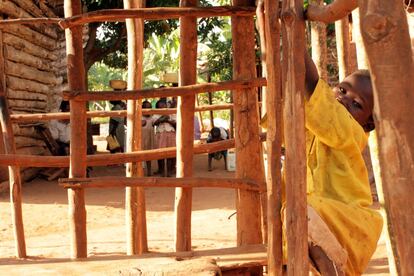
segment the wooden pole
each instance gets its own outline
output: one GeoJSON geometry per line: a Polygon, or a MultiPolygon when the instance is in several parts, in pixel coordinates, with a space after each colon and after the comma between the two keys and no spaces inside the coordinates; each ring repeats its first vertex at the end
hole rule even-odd
{"type": "Polygon", "coordinates": [[[283,259],[282,246],[282,221],[281,217],[282,197],[281,158],[282,136],[282,104],[280,58],[280,38],[279,7],[278,2],[275,1],[265,0],[264,5],[265,14],[266,52],[267,76],[268,81],[266,102],[267,108],[267,118],[268,122],[267,135],[267,203],[268,235],[267,239],[268,273],[270,276],[282,275],[282,263],[283,259]]]}
{"type": "MultiPolygon", "coordinates": [[[[101,166],[143,161],[154,160],[165,158],[172,158],[176,156],[176,147],[168,147],[170,148],[155,149],[151,150],[139,151],[131,153],[106,154],[92,155],[87,155],[87,164],[90,166],[101,166]]],[[[19,154],[13,155],[0,155],[0,165],[28,166],[33,167],[69,167],[69,158],[66,156],[45,156],[27,155],[19,154]]],[[[194,145],[194,154],[212,153],[232,148],[234,148],[235,143],[233,138],[228,140],[220,141],[214,143],[202,144],[198,144],[194,145]]]]}
{"type": "MultiPolygon", "coordinates": [[[[215,83],[208,83],[188,85],[180,87],[170,87],[151,89],[134,90],[124,91],[96,91],[89,93],[80,93],[80,91],[68,91],[64,92],[64,99],[81,101],[81,100],[85,101],[118,100],[151,98],[163,97],[184,96],[196,95],[194,94],[209,92],[227,90],[237,90],[241,91],[242,89],[266,85],[266,79],[262,78],[254,78],[247,80],[234,80],[215,83]]],[[[250,90],[254,92],[255,90],[250,90]]]]}
{"type": "MultiPolygon", "coordinates": [[[[18,258],[22,258],[26,257],[26,250],[23,221],[22,212],[21,180],[20,167],[16,166],[9,166],[8,170],[9,172],[10,199],[13,230],[15,239],[16,255],[18,258]]],[[[14,135],[7,102],[5,71],[5,59],[3,49],[3,33],[0,29],[0,120],[5,154],[16,154],[16,149],[14,135]]]]}
{"type": "MultiPolygon", "coordinates": [[[[266,42],[265,25],[264,4],[264,0],[260,0],[257,2],[256,15],[256,27],[259,33],[259,45],[261,54],[260,59],[260,64],[257,64],[257,74],[263,77],[267,77],[266,52],[266,42]]],[[[267,194],[261,194],[261,215],[262,237],[263,241],[268,241],[267,211],[267,194]]],[[[265,87],[262,87],[259,91],[259,96],[261,101],[266,103],[267,92],[265,87]]],[[[259,123],[262,115],[266,113],[267,109],[266,104],[263,104],[260,108],[259,119],[259,123]]],[[[263,143],[264,152],[266,152],[266,143],[263,143]]]]}
{"type": "MultiPolygon", "coordinates": [[[[86,176],[86,156],[87,152],[86,129],[86,106],[84,102],[71,100],[70,103],[71,111],[70,115],[71,127],[70,166],[69,177],[78,177],[82,178],[86,176]]],[[[83,258],[87,257],[87,243],[86,220],[85,198],[83,189],[68,189],[68,197],[71,243],[71,258],[83,258]]],[[[85,91],[85,72],[83,60],[82,31],[82,26],[78,26],[65,30],[68,84],[70,90],[81,91],[85,91]]],[[[64,0],[64,7],[65,17],[71,17],[82,13],[82,6],[80,0],[64,0]]]]}
{"type": "Polygon", "coordinates": [[[231,16],[235,15],[244,16],[253,16],[255,9],[252,7],[239,7],[217,6],[215,7],[173,7],[153,8],[135,9],[131,10],[115,9],[102,10],[90,12],[79,16],[75,16],[69,19],[62,20],[59,24],[64,28],[68,28],[75,25],[79,25],[94,22],[103,22],[110,21],[114,22],[121,21],[128,18],[139,18],[147,20],[177,19],[181,17],[208,17],[231,16]]]}
{"type": "MultiPolygon", "coordinates": [[[[178,98],[177,119],[177,177],[191,177],[193,173],[193,153],[194,123],[195,95],[183,96],[178,98]]],[[[197,62],[197,21],[196,17],[180,17],[180,86],[195,84],[197,80],[197,74],[196,70],[197,62]]],[[[176,188],[175,205],[175,249],[177,252],[182,251],[191,251],[191,223],[192,201],[192,192],[191,188],[176,188]]],[[[180,0],[180,7],[196,7],[198,4],[198,0],[180,0]]]]}
{"type": "MultiPolygon", "coordinates": [[[[262,146],[259,137],[259,114],[257,94],[257,89],[245,89],[233,94],[234,108],[236,151],[236,177],[251,179],[264,183],[264,172],[262,150],[262,146]]],[[[233,43],[233,79],[237,80],[253,78],[256,76],[256,68],[254,28],[254,21],[252,17],[240,17],[236,16],[231,19],[233,43]]],[[[237,245],[257,244],[262,242],[261,223],[261,214],[260,195],[246,191],[238,190],[236,203],[237,213],[237,245]]],[[[234,6],[248,6],[254,3],[248,0],[236,0],[232,2],[234,6]]]]}
{"type": "Polygon", "coordinates": [[[288,250],[287,254],[288,262],[288,271],[289,275],[305,275],[309,274],[308,265],[307,206],[306,189],[306,153],[305,130],[304,97],[304,82],[305,70],[303,54],[305,51],[305,34],[304,23],[302,19],[302,8],[303,2],[298,0],[288,0],[283,3],[282,14],[282,34],[283,56],[282,75],[283,79],[282,84],[283,93],[284,127],[284,139],[286,151],[285,167],[286,191],[286,227],[288,250]]]}
{"type": "Polygon", "coordinates": [[[350,52],[349,29],[349,20],[347,15],[346,17],[342,19],[335,22],[335,26],[336,44],[338,60],[339,74],[339,81],[341,81],[352,72],[350,64],[350,52]]]}
{"type": "Polygon", "coordinates": [[[368,55],[374,90],[374,111],[376,123],[379,152],[379,157],[386,208],[390,223],[389,228],[391,235],[398,274],[403,275],[414,275],[412,260],[414,253],[414,207],[412,203],[414,168],[414,133],[412,112],[414,103],[414,65],[406,16],[402,2],[396,0],[378,3],[371,1],[361,0],[359,3],[361,15],[361,27],[364,44],[368,55]]]}
{"type": "Polygon", "coordinates": [[[357,68],[360,69],[368,69],[368,61],[364,44],[362,39],[360,25],[360,13],[359,8],[358,8],[353,11],[352,10],[353,31],[352,29],[353,35],[353,42],[354,40],[356,46],[357,64],[357,68]]]}
{"type": "MultiPolygon", "coordinates": [[[[126,187],[126,211],[127,255],[141,254],[148,251],[146,221],[145,192],[142,187],[126,187]]],[[[133,90],[141,89],[142,85],[144,24],[143,19],[127,19],[126,21],[128,44],[128,89],[133,90]]],[[[142,113],[141,100],[128,100],[127,105],[127,131],[126,152],[138,151],[142,149],[141,133],[142,129],[141,124],[142,113]]],[[[141,161],[134,163],[127,163],[126,172],[126,177],[144,176],[141,161]]],[[[124,0],[124,9],[139,8],[145,7],[145,0],[124,0]]]]}
{"type": "Polygon", "coordinates": [[[123,187],[127,186],[134,187],[172,187],[195,188],[209,187],[212,188],[221,188],[242,189],[259,192],[265,188],[263,184],[260,185],[256,182],[244,179],[224,178],[204,178],[200,177],[178,178],[148,177],[118,177],[110,176],[108,177],[99,177],[80,179],[63,179],[59,180],[60,185],[66,188],[100,188],[123,187]]]}
{"type": "MultiPolygon", "coordinates": [[[[60,112],[58,113],[44,113],[22,114],[12,114],[10,115],[12,123],[18,123],[33,122],[55,120],[70,119],[70,112],[60,112]]],[[[116,110],[114,111],[86,111],[87,118],[104,117],[127,117],[127,110],[116,110]]],[[[162,115],[167,115],[176,114],[177,109],[173,108],[167,108],[163,109],[142,109],[142,115],[153,115],[157,114],[162,115]]],[[[210,105],[200,106],[195,108],[195,112],[199,112],[213,110],[220,110],[233,109],[233,104],[220,104],[216,105],[210,105]]]]}
{"type": "MultiPolygon", "coordinates": [[[[322,22],[313,21],[315,22],[310,22],[311,28],[311,38],[312,58],[318,70],[320,77],[328,82],[327,61],[327,52],[326,29],[326,25],[322,22]]],[[[322,0],[313,0],[312,3],[319,5],[323,5],[324,1],[322,0]]]]}

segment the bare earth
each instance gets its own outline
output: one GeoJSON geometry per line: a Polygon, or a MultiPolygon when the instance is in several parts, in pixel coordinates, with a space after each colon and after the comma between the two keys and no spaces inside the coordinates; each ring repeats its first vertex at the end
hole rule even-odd
{"type": "MultiPolygon", "coordinates": [[[[67,197],[66,191],[57,185],[56,181],[49,182],[41,179],[37,179],[23,186],[23,215],[26,239],[27,253],[31,258],[18,262],[14,257],[15,251],[10,212],[9,198],[7,194],[0,194],[0,275],[24,275],[89,274],[101,267],[103,261],[97,262],[92,261],[83,263],[84,269],[79,272],[73,271],[73,264],[68,260],[70,249],[70,239],[68,234],[67,197]],[[60,268],[50,271],[50,267],[60,268]]],[[[100,259],[105,259],[105,266],[118,266],[120,262],[124,262],[131,259],[125,257],[125,236],[124,189],[87,189],[86,194],[88,248],[89,260],[100,259]]],[[[194,189],[193,194],[192,240],[193,250],[199,250],[232,247],[236,246],[236,216],[231,216],[235,211],[235,195],[233,190],[223,189],[194,189]]],[[[148,239],[149,251],[173,252],[174,198],[174,189],[166,188],[148,188],[146,192],[148,239]]],[[[233,177],[233,173],[224,170],[223,161],[216,161],[212,163],[215,168],[212,172],[207,172],[207,155],[200,155],[195,157],[194,176],[217,177],[233,177]]],[[[382,238],[368,269],[365,275],[389,275],[384,238],[382,238]]],[[[125,169],[121,166],[95,167],[91,176],[123,175],[125,169]]]]}

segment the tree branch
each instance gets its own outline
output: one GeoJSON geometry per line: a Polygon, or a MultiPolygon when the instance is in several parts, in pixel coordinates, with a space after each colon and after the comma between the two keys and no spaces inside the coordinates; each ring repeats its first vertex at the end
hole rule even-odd
{"type": "Polygon", "coordinates": [[[306,15],[308,20],[313,21],[318,21],[326,23],[330,23],[343,18],[349,14],[353,10],[359,6],[357,0],[336,0],[328,5],[309,4],[306,15]]]}
{"type": "Polygon", "coordinates": [[[95,62],[100,61],[106,56],[113,52],[117,51],[120,47],[122,42],[126,35],[126,28],[124,24],[121,27],[119,34],[114,43],[110,46],[104,49],[100,47],[97,47],[96,42],[96,38],[98,25],[93,24],[90,28],[89,35],[89,40],[85,48],[85,57],[84,55],[85,63],[85,69],[88,71],[95,62]]]}

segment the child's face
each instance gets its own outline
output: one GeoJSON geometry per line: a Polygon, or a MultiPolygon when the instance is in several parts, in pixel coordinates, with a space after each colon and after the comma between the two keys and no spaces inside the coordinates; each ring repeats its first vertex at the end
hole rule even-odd
{"type": "Polygon", "coordinates": [[[354,118],[362,127],[366,128],[367,124],[372,120],[373,101],[373,97],[372,86],[368,78],[357,74],[351,74],[342,81],[338,86],[334,88],[335,97],[351,114],[354,118]]]}

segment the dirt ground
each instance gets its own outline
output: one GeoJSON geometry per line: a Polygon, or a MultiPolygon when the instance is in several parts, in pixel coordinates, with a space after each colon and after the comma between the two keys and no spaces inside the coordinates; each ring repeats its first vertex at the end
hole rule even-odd
{"type": "MultiPolygon", "coordinates": [[[[17,262],[13,257],[15,252],[10,212],[9,198],[7,194],[0,195],[0,275],[10,275],[11,271],[15,271],[14,275],[28,274],[44,274],[39,263],[50,261],[61,262],[68,260],[70,249],[69,244],[67,206],[67,194],[65,190],[57,185],[57,181],[47,181],[39,178],[23,186],[23,215],[26,240],[27,254],[32,257],[24,262],[17,262]]],[[[235,211],[235,195],[233,190],[223,189],[209,189],[205,188],[193,190],[192,241],[193,249],[197,250],[230,247],[236,246],[236,216],[231,216],[235,211]]],[[[90,257],[125,256],[125,236],[124,189],[87,189],[86,194],[87,223],[88,239],[88,253],[90,257]]],[[[174,198],[174,189],[168,188],[148,188],[146,192],[148,239],[149,251],[173,252],[174,198]]],[[[207,172],[207,155],[199,155],[195,157],[194,176],[215,177],[234,177],[232,172],[225,171],[223,161],[215,161],[213,165],[215,169],[211,172],[207,172]]],[[[384,238],[382,238],[368,269],[365,275],[389,275],[384,238]]],[[[96,167],[92,172],[92,176],[123,175],[125,169],[121,166],[111,166],[109,167],[96,167]]],[[[68,262],[66,274],[70,274],[70,262],[68,262]]]]}

